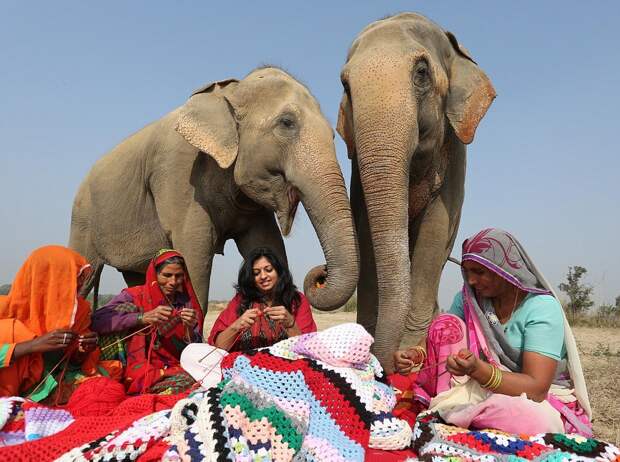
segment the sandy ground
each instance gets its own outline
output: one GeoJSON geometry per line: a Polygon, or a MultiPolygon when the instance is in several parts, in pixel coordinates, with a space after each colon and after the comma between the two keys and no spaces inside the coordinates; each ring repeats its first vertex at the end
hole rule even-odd
{"type": "MultiPolygon", "coordinates": [[[[620,445],[620,329],[608,329],[584,327],[576,327],[574,331],[580,353],[594,414],[594,428],[596,437],[620,445]]],[[[332,313],[315,312],[314,315],[319,331],[336,324],[355,321],[355,313],[336,312],[332,313]]],[[[207,325],[212,325],[219,311],[210,309],[207,319],[207,325]]]]}

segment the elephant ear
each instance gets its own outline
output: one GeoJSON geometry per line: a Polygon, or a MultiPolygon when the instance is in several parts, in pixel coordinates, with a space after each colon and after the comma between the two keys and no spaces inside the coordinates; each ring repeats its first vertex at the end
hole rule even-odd
{"type": "Polygon", "coordinates": [[[495,89],[486,75],[478,66],[465,48],[460,46],[455,36],[449,32],[445,32],[456,53],[450,68],[450,82],[447,100],[446,114],[459,140],[465,144],[472,143],[478,123],[483,118],[496,95],[495,89]]]}
{"type": "Polygon", "coordinates": [[[341,100],[336,130],[340,135],[344,141],[347,147],[348,155],[349,159],[353,159],[355,157],[356,151],[354,139],[354,135],[351,117],[351,106],[349,96],[347,92],[344,92],[341,100]]]}
{"type": "Polygon", "coordinates": [[[200,88],[193,93],[188,101],[180,110],[175,129],[192,145],[213,158],[221,168],[225,169],[231,166],[237,157],[239,139],[238,136],[237,125],[234,115],[234,110],[222,90],[227,86],[237,84],[237,80],[230,79],[211,83],[200,88]]]}

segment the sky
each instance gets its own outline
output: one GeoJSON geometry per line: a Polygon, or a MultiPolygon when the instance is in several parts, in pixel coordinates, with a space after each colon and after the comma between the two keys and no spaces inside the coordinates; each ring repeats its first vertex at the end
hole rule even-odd
{"type": "MultiPolygon", "coordinates": [[[[97,159],[129,135],[184,103],[194,89],[209,81],[246,76],[254,67],[267,63],[284,67],[312,90],[330,123],[335,127],[342,90],[339,75],[349,45],[367,23],[400,11],[419,12],[455,34],[494,83],[498,96],[479,126],[474,142],[468,147],[466,192],[460,229],[452,256],[459,258],[461,241],[484,227],[501,227],[516,235],[554,286],[565,280],[569,266],[584,266],[597,303],[611,303],[620,292],[619,207],[620,154],[614,132],[618,124],[620,57],[617,25],[620,19],[620,3],[613,1],[583,2],[571,1],[521,2],[463,1],[423,2],[327,1],[307,2],[275,1],[253,2],[156,1],[57,2],[4,0],[0,5],[0,86],[3,96],[0,105],[0,224],[0,284],[9,283],[30,251],[46,243],[68,244],[72,201],[79,184],[97,159]]],[[[318,240],[304,211],[300,207],[291,236],[284,240],[295,280],[300,287],[307,269],[324,261],[318,240]]],[[[232,240],[227,242],[224,255],[215,258],[211,282],[210,300],[230,299],[241,258],[232,240]]],[[[447,262],[440,288],[440,305],[446,307],[461,284],[460,268],[447,262]]],[[[103,274],[101,293],[118,292],[124,285],[119,273],[108,267],[103,274]]],[[[348,185],[351,169],[343,141],[336,136],[337,156],[348,185]]]]}

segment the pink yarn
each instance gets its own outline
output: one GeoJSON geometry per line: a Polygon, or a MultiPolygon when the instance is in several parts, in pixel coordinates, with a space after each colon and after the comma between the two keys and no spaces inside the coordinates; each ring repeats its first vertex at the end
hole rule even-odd
{"type": "Polygon", "coordinates": [[[82,383],[73,393],[66,407],[74,417],[85,416],[101,416],[110,414],[119,404],[127,398],[123,385],[107,377],[94,377],[82,383]]]}

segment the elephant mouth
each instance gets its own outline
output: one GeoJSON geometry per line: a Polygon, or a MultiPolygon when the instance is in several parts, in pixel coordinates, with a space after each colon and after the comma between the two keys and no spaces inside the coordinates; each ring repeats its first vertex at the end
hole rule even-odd
{"type": "Polygon", "coordinates": [[[291,225],[293,223],[297,210],[300,200],[298,189],[293,186],[289,184],[287,188],[287,193],[289,205],[288,218],[291,225]]]}
{"type": "Polygon", "coordinates": [[[286,187],[286,201],[288,204],[287,208],[276,213],[280,226],[282,234],[286,236],[289,234],[293,224],[296,213],[300,200],[300,195],[298,190],[289,183],[286,187]]]}

